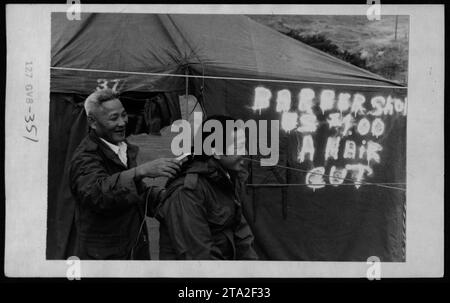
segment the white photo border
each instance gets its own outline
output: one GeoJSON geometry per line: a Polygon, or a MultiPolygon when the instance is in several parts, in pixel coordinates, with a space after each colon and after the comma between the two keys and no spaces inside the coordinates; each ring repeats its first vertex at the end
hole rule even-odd
{"type": "MultiPolygon", "coordinates": [[[[51,12],[67,12],[67,5],[24,5],[8,4],[6,8],[7,46],[7,76],[5,118],[5,187],[6,201],[5,236],[5,276],[10,277],[66,277],[72,263],[64,260],[56,261],[46,260],[47,210],[47,184],[48,148],[50,82],[51,12]],[[34,101],[30,110],[35,116],[38,143],[26,138],[24,116],[30,112],[25,95],[31,91],[34,101]],[[26,73],[31,63],[33,77],[28,79],[26,73]]],[[[407,160],[407,195],[406,262],[396,263],[380,263],[381,278],[406,277],[442,277],[444,272],[444,29],[444,5],[381,5],[381,15],[410,15],[408,87],[407,160]]],[[[80,261],[80,277],[240,277],[244,278],[273,277],[295,278],[300,277],[366,277],[370,264],[363,262],[240,261],[80,261]]],[[[248,14],[335,15],[366,15],[368,5],[82,5],[82,12],[156,13],[248,14]]]]}

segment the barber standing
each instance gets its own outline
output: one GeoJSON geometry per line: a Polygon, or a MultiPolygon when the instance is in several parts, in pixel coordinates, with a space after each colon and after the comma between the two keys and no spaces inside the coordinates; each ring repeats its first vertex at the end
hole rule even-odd
{"type": "Polygon", "coordinates": [[[146,177],[172,177],[179,171],[181,163],[174,159],[159,159],[136,166],[138,147],[128,143],[125,139],[125,133],[128,120],[127,114],[121,102],[114,91],[110,89],[104,89],[93,93],[85,101],[85,108],[89,125],[89,133],[76,150],[72,159],[70,169],[70,178],[71,190],[76,200],[76,207],[75,218],[78,238],[76,251],[76,255],[81,259],[96,259],[101,260],[116,259],[137,259],[141,260],[150,259],[148,237],[145,222],[145,216],[149,214],[162,197],[163,189],[159,187],[149,187],[141,180],[146,177]]]}

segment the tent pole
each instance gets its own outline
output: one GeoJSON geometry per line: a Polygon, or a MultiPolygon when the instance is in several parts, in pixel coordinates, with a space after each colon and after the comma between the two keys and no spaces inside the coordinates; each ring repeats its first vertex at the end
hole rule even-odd
{"type": "Polygon", "coordinates": [[[185,81],[185,94],[186,110],[186,117],[187,121],[189,119],[189,115],[188,100],[188,94],[189,88],[188,83],[189,79],[188,74],[188,70],[186,67],[185,72],[185,76],[186,74],[185,81]]]}

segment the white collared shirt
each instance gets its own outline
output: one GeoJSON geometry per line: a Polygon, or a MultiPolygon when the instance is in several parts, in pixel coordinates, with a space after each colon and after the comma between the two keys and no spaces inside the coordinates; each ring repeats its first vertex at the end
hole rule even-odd
{"type": "Polygon", "coordinates": [[[127,144],[123,141],[121,142],[117,145],[115,145],[107,141],[102,138],[100,138],[103,142],[107,144],[114,153],[117,154],[122,163],[126,166],[127,166],[127,144]]]}

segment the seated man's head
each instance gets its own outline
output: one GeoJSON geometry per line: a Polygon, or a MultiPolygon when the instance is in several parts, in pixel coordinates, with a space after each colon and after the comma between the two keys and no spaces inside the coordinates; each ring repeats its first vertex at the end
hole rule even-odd
{"type": "Polygon", "coordinates": [[[125,136],[126,126],[128,122],[128,117],[126,112],[116,93],[111,89],[103,89],[95,92],[88,96],[84,105],[88,119],[89,127],[94,130],[98,136],[113,144],[117,144],[125,140],[125,136]]]}
{"type": "Polygon", "coordinates": [[[244,129],[240,128],[226,128],[226,121],[233,123],[237,120],[227,116],[220,116],[212,116],[204,121],[202,127],[203,146],[204,150],[210,144],[213,149],[212,151],[202,151],[211,154],[227,170],[233,172],[237,172],[245,170],[245,160],[243,156],[246,154],[246,138],[244,129]],[[220,131],[220,127],[222,132],[222,141],[221,147],[215,139],[213,142],[208,141],[207,137],[215,132],[220,131]],[[219,129],[216,129],[213,125],[220,125],[219,129]],[[228,142],[226,141],[228,136],[228,142]]]}

